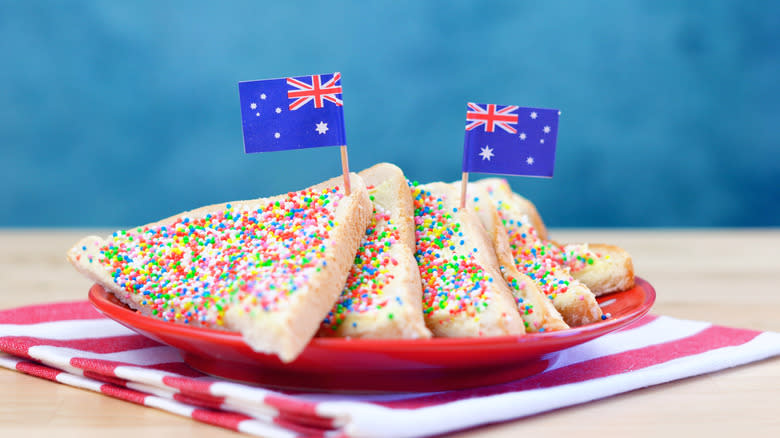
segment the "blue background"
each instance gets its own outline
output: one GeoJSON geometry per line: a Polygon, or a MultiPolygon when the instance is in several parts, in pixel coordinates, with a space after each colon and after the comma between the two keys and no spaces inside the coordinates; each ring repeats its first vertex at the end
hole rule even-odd
{"type": "Polygon", "coordinates": [[[0,226],[133,226],[207,203],[269,195],[302,187],[340,173],[338,148],[326,148],[244,155],[237,81],[336,71],[343,72],[345,120],[352,168],[358,170],[381,160],[398,163],[412,180],[456,180],[460,176],[466,101],[492,102],[562,109],[554,179],[511,178],[512,186],[535,201],[550,226],[780,226],[780,3],[768,1],[613,1],[482,1],[224,2],[82,2],[0,1],[0,226]]]}

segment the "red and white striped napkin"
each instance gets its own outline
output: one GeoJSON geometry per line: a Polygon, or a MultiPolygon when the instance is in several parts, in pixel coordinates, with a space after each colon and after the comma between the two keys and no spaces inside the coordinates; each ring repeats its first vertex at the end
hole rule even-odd
{"type": "Polygon", "coordinates": [[[0,311],[0,352],[0,366],[43,378],[189,417],[199,421],[251,434],[272,437],[321,436],[371,436],[408,437],[438,434],[499,421],[514,419],[610,396],[635,389],[744,364],[780,354],[780,333],[736,329],[699,322],[649,315],[625,329],[564,351],[554,366],[540,374],[513,382],[481,388],[421,394],[363,395],[288,393],[235,383],[206,376],[187,367],[177,350],[154,342],[98,314],[87,301],[43,305],[0,311]]]}

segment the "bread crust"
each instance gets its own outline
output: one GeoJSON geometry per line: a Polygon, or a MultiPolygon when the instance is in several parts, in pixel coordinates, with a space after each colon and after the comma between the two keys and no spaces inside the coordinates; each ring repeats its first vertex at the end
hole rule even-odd
{"type": "MultiPolygon", "coordinates": [[[[365,185],[359,175],[350,174],[352,193],[342,198],[335,209],[335,225],[330,232],[323,257],[327,264],[316,271],[312,270],[308,282],[304,288],[291,295],[279,309],[267,312],[253,303],[254,293],[247,294],[238,301],[230,302],[224,313],[224,325],[211,324],[210,328],[238,331],[253,349],[260,352],[277,355],[284,362],[290,362],[297,357],[317,330],[320,322],[331,308],[342,288],[356,251],[368,222],[372,207],[365,185]]],[[[108,241],[96,236],[87,236],[68,251],[67,258],[79,272],[101,285],[130,307],[148,316],[153,316],[151,309],[143,304],[143,297],[126,291],[113,281],[111,274],[97,261],[101,255],[100,250],[108,241]]],[[[144,227],[156,227],[169,225],[182,218],[202,218],[209,214],[226,209],[228,204],[236,211],[252,211],[283,199],[284,195],[274,197],[210,205],[178,214],[144,227]]],[[[314,191],[341,187],[344,178],[340,176],[311,187],[314,191]]],[[[137,233],[136,229],[126,230],[128,236],[137,233]]]]}

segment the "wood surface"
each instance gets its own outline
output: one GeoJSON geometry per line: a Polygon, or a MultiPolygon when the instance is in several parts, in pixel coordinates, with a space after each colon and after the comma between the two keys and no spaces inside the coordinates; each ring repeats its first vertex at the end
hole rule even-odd
{"type": "MultiPolygon", "coordinates": [[[[652,313],[687,319],[705,320],[724,325],[762,330],[780,331],[780,230],[551,230],[551,237],[561,242],[597,242],[618,244],[632,253],[637,274],[650,282],[659,294],[652,313]]],[[[780,356],[765,361],[711,374],[669,383],[524,419],[477,428],[452,435],[460,438],[476,436],[484,437],[631,436],[766,436],[780,436],[780,356]]],[[[228,437],[238,434],[163,412],[43,380],[0,368],[0,437],[31,436],[136,438],[142,436],[228,437]]],[[[65,250],[86,234],[109,234],[109,230],[34,230],[0,230],[0,309],[56,301],[85,299],[90,282],[79,275],[65,261],[65,250]]]]}

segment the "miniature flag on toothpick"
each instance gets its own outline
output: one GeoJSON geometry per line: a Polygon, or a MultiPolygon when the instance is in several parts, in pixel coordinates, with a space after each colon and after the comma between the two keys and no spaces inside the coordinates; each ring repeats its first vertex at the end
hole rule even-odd
{"type": "Polygon", "coordinates": [[[330,146],[340,146],[346,193],[350,193],[348,174],[349,173],[343,115],[341,74],[337,72],[332,74],[328,74],[239,82],[239,87],[245,152],[250,153],[330,146]]]}
{"type": "Polygon", "coordinates": [[[466,121],[463,158],[463,174],[461,196],[461,208],[465,207],[466,191],[469,172],[546,177],[552,177],[553,173],[558,123],[560,111],[553,109],[531,108],[490,104],[468,103],[466,121]]]}

